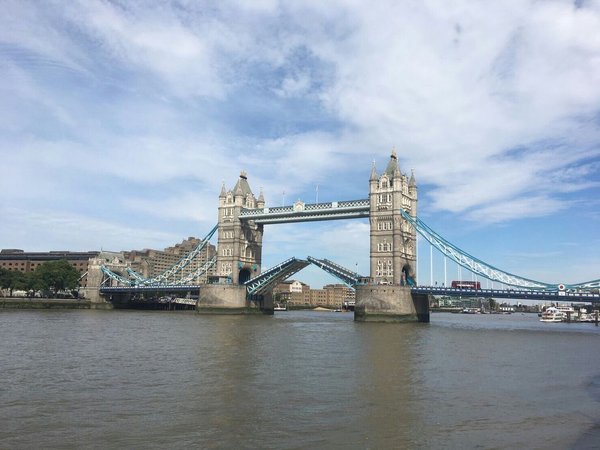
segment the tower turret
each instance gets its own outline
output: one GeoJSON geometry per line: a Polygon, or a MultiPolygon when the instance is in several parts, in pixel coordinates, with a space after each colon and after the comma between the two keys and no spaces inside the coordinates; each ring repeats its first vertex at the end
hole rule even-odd
{"type": "Polygon", "coordinates": [[[265,207],[265,201],[262,187],[261,186],[259,196],[257,202],[257,208],[261,208],[261,209],[265,207]]]}
{"type": "Polygon", "coordinates": [[[385,173],[389,179],[392,179],[397,168],[399,170],[396,151],[394,147],[390,156],[390,160],[386,168],[385,173]]]}
{"type": "Polygon", "coordinates": [[[377,181],[378,178],[375,163],[373,160],[371,172],[370,179],[371,182],[376,181],[377,181]]]}
{"type": "Polygon", "coordinates": [[[418,197],[417,186],[414,173],[414,169],[411,169],[411,176],[409,182],[409,195],[411,199],[410,208],[410,214],[415,218],[417,214],[417,205],[418,197]]]}

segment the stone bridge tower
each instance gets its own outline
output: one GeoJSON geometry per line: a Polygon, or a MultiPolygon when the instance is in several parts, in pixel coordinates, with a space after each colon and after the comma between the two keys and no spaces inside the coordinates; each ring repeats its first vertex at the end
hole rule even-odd
{"type": "Polygon", "coordinates": [[[387,168],[379,177],[373,162],[369,185],[370,213],[370,275],[375,284],[409,285],[416,282],[416,231],[402,217],[399,211],[401,207],[415,218],[417,211],[417,188],[413,172],[409,179],[406,175],[401,173],[395,150],[393,150],[387,168]]]}
{"type": "Polygon", "coordinates": [[[248,184],[246,172],[242,172],[234,188],[227,192],[223,183],[219,199],[218,220],[217,275],[221,277],[230,277],[232,284],[240,284],[261,273],[263,225],[257,225],[252,221],[243,221],[239,219],[242,209],[264,208],[264,199],[262,190],[257,200],[248,184]]]}

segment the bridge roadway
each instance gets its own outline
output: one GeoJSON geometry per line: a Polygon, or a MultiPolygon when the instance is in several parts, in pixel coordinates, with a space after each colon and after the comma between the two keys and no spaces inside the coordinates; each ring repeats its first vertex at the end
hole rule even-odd
{"type": "MultiPolygon", "coordinates": [[[[583,302],[600,303],[600,294],[559,291],[543,291],[521,290],[505,289],[501,290],[495,289],[461,289],[432,286],[415,286],[410,290],[415,293],[438,295],[446,295],[456,297],[481,297],[504,298],[508,299],[547,300],[557,302],[583,302]]],[[[169,286],[163,285],[161,286],[138,286],[116,287],[101,287],[100,292],[104,294],[117,293],[167,293],[184,292],[198,295],[202,285],[175,285],[169,286]]]]}
{"type": "Polygon", "coordinates": [[[485,297],[515,299],[540,300],[548,300],[558,302],[585,302],[600,303],[600,294],[578,292],[556,291],[546,291],[524,290],[505,289],[501,290],[493,289],[462,289],[432,286],[416,286],[411,289],[412,292],[425,294],[469,297],[485,297]]]}
{"type": "Polygon", "coordinates": [[[169,293],[184,292],[198,295],[201,285],[146,285],[139,285],[137,286],[122,286],[100,287],[100,293],[104,294],[117,293],[169,293]]]}

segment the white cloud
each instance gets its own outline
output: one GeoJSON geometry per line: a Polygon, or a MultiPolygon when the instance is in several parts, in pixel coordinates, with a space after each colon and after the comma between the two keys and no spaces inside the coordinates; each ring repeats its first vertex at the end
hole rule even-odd
{"type": "Polygon", "coordinates": [[[283,97],[296,97],[301,95],[307,92],[311,84],[310,75],[306,73],[300,73],[293,76],[286,77],[281,84],[281,88],[274,91],[278,94],[283,97]]]}
{"type": "MultiPolygon", "coordinates": [[[[166,198],[154,198],[146,196],[141,196],[137,197],[127,196],[120,200],[123,206],[129,210],[132,214],[141,214],[147,217],[154,217],[166,220],[182,220],[187,219],[202,223],[206,225],[206,231],[208,231],[210,224],[214,225],[218,221],[217,214],[218,200],[214,192],[186,191],[179,191],[166,198]]],[[[202,229],[197,232],[201,233],[202,229]]]]}
{"type": "Polygon", "coordinates": [[[482,206],[467,215],[474,221],[484,224],[522,219],[525,217],[539,217],[546,216],[551,213],[558,212],[565,209],[569,206],[568,202],[545,197],[526,197],[522,198],[515,198],[505,201],[495,201],[486,206],[482,206]]]}
{"type": "Polygon", "coordinates": [[[98,250],[102,248],[115,251],[152,246],[164,247],[181,239],[175,234],[143,227],[130,227],[126,223],[111,222],[86,215],[74,214],[66,211],[44,210],[31,211],[15,208],[1,208],[0,213],[2,217],[11,219],[0,224],[0,235],[11,235],[16,242],[28,243],[27,251],[69,250],[98,250]],[[52,248],[48,247],[48,242],[52,242],[52,248]]]}
{"type": "MultiPolygon", "coordinates": [[[[600,99],[600,42],[596,37],[588,39],[581,36],[597,35],[594,30],[600,29],[600,18],[596,12],[575,9],[569,4],[511,2],[498,4],[490,11],[491,5],[455,4],[384,4],[357,11],[341,8],[352,16],[353,29],[342,42],[321,46],[319,42],[311,42],[311,48],[324,59],[334,63],[337,70],[336,84],[323,96],[330,108],[342,118],[354,124],[376,142],[394,135],[405,159],[416,168],[420,180],[437,186],[432,198],[434,207],[447,209],[486,208],[485,203],[499,199],[527,195],[546,170],[562,168],[581,160],[586,154],[564,155],[557,165],[553,147],[538,149],[532,158],[513,158],[505,153],[514,148],[577,134],[581,115],[595,113],[600,99]],[[479,189],[492,179],[504,188],[479,189]],[[494,159],[505,154],[501,165],[494,159]]],[[[558,186],[547,195],[552,195],[564,187],[558,186]]],[[[598,157],[599,149],[595,146],[592,153],[598,157]]]]}

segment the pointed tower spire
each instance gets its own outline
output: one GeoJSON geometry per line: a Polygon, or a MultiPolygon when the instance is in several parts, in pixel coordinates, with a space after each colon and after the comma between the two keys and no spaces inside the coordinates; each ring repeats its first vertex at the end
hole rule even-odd
{"type": "Polygon", "coordinates": [[[375,165],[375,160],[373,160],[372,164],[372,168],[370,178],[369,180],[372,181],[377,180],[377,173],[375,165]]]}
{"type": "Polygon", "coordinates": [[[414,174],[414,169],[411,169],[411,176],[409,182],[409,186],[412,187],[416,187],[416,182],[414,174]]]}
{"type": "Polygon", "coordinates": [[[258,199],[256,203],[257,203],[257,208],[261,209],[265,207],[265,203],[263,191],[262,185],[260,188],[260,191],[258,199]]]}
{"type": "Polygon", "coordinates": [[[219,197],[223,198],[226,197],[226,193],[225,184],[223,180],[221,190],[219,197]]]}
{"type": "Polygon", "coordinates": [[[241,183],[238,182],[236,185],[236,187],[234,193],[235,196],[243,196],[244,194],[242,188],[241,183]]]}
{"type": "Polygon", "coordinates": [[[386,169],[385,172],[390,179],[394,177],[396,169],[398,169],[398,164],[396,151],[394,146],[392,150],[391,156],[386,169]]]}
{"type": "Polygon", "coordinates": [[[402,176],[402,174],[400,168],[399,163],[397,163],[396,168],[394,170],[393,174],[393,178],[401,178],[402,176]]]}

